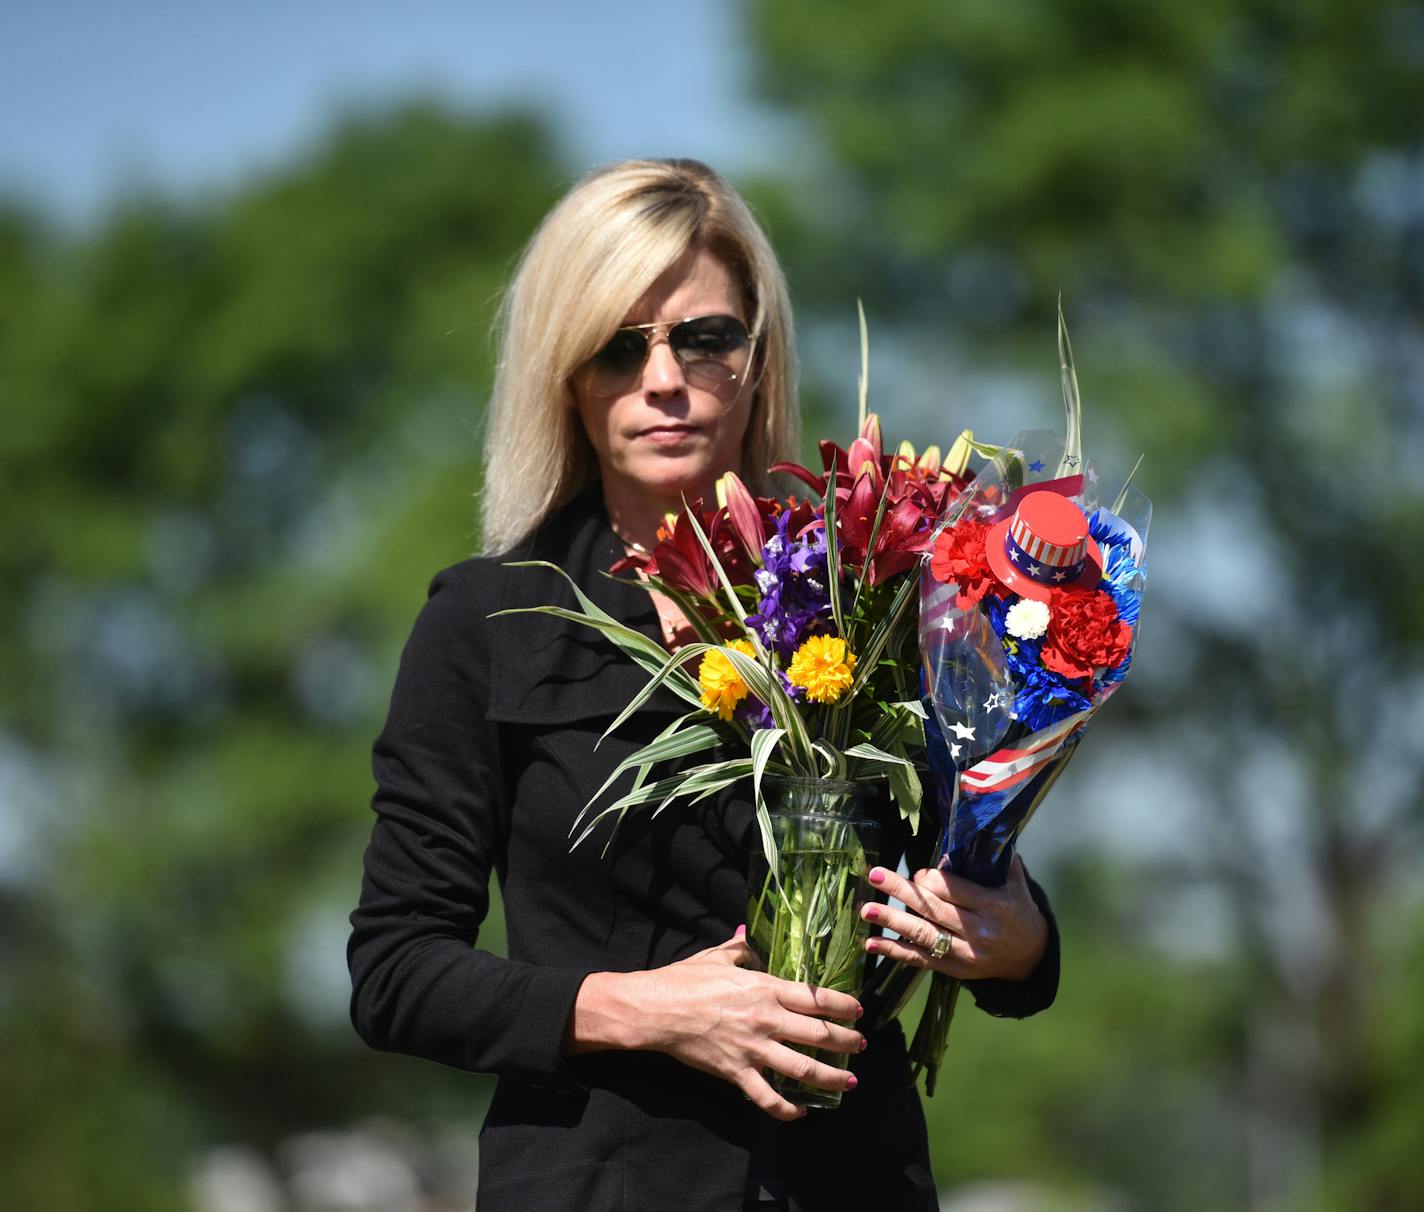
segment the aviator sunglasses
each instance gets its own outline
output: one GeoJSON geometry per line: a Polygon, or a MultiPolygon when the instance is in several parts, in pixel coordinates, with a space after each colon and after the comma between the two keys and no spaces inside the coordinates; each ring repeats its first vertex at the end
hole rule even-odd
{"type": "Polygon", "coordinates": [[[744,378],[755,339],[742,321],[731,315],[722,314],[620,327],[605,345],[580,370],[585,388],[596,396],[618,395],[636,385],[658,334],[664,334],[689,383],[714,390],[744,378]]]}

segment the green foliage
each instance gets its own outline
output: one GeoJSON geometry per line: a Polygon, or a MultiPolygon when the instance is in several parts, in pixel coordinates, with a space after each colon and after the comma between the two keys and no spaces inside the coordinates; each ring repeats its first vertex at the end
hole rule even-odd
{"type": "MultiPolygon", "coordinates": [[[[491,376],[488,324],[513,254],[557,194],[560,174],[544,130],[519,115],[476,121],[415,103],[390,114],[350,117],[304,160],[191,210],[152,197],[129,201],[87,236],[65,243],[24,214],[0,215],[0,508],[11,522],[0,545],[0,714],[5,767],[31,772],[39,814],[8,890],[22,914],[6,935],[0,993],[0,1119],[10,1140],[0,1172],[6,1207],[144,1209],[180,1205],[184,1170],[200,1147],[227,1141],[269,1147],[298,1129],[349,1123],[365,1111],[419,1115],[461,1097],[468,1112],[483,1086],[371,1055],[348,1028],[341,958],[369,823],[369,754],[400,649],[432,574],[474,548],[472,493],[478,482],[480,397],[491,376]]],[[[503,946],[498,913],[481,942],[503,946]]]]}

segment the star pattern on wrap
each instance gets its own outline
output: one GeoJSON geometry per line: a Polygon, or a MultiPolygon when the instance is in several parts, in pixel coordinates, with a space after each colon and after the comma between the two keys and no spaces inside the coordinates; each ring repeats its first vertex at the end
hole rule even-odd
{"type": "Polygon", "coordinates": [[[1043,461],[1035,460],[1028,464],[1028,469],[1032,472],[1042,472],[1044,469],[1043,461]]]}
{"type": "Polygon", "coordinates": [[[972,726],[968,726],[960,723],[955,723],[951,725],[951,730],[959,740],[972,740],[975,736],[975,730],[972,726]]]}

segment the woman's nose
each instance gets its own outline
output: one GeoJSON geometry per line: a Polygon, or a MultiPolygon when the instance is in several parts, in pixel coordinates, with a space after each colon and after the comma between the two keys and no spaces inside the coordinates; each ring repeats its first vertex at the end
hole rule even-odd
{"type": "Polygon", "coordinates": [[[680,391],[686,387],[686,379],[681,365],[666,338],[654,341],[650,349],[643,373],[642,387],[645,391],[656,394],[669,394],[680,391]]]}

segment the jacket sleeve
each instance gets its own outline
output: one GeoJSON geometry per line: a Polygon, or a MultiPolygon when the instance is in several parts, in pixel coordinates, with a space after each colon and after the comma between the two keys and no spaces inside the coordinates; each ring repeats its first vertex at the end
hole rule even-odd
{"type": "Polygon", "coordinates": [[[490,873],[502,863],[509,806],[496,725],[486,721],[489,686],[487,607],[468,579],[479,565],[468,562],[437,574],[403,652],[386,722],[373,747],[375,821],[365,857],[360,903],[352,914],[347,958],[352,980],[351,1018],[360,1037],[373,1048],[410,1054],[458,1068],[500,1074],[543,1085],[576,1086],[560,1047],[584,970],[543,967],[498,957],[474,946],[489,905],[490,873]]]}
{"type": "Polygon", "coordinates": [[[1047,922],[1048,935],[1044,953],[1034,971],[1021,981],[996,978],[964,982],[980,1009],[995,1017],[1024,1018],[1048,1008],[1055,1000],[1060,974],[1060,942],[1058,928],[1046,894],[1040,885],[1030,877],[1027,881],[1031,896],[1047,922]]]}

